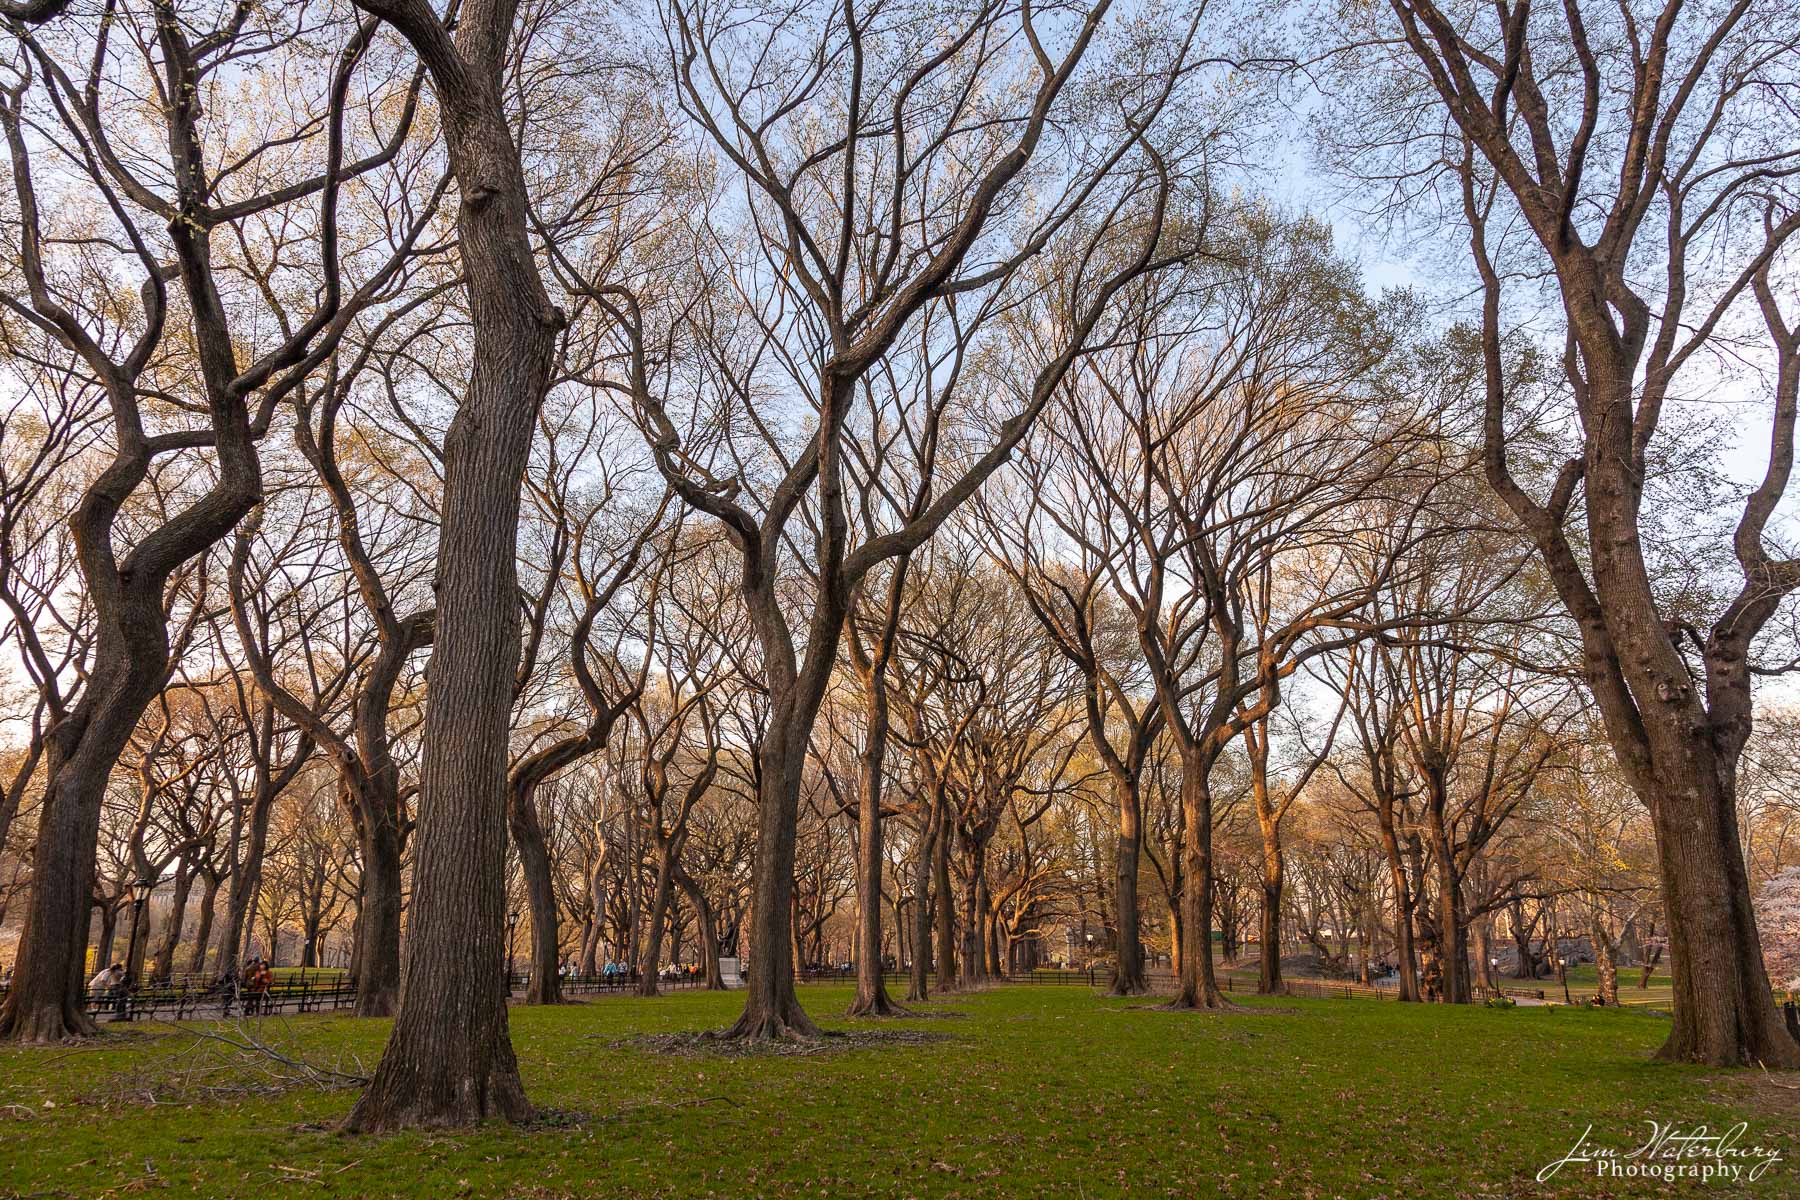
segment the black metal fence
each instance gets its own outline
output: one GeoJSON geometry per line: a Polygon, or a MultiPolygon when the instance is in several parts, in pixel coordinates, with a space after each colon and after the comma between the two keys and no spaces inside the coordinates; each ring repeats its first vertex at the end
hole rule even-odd
{"type": "MultiPolygon", "coordinates": [[[[83,996],[85,1010],[97,1020],[181,1019],[309,1013],[354,1007],[356,986],[341,974],[311,975],[303,973],[278,979],[266,990],[252,991],[234,982],[188,976],[130,987],[91,990],[83,996]]],[[[0,986],[0,1002],[8,990],[0,986]]]]}

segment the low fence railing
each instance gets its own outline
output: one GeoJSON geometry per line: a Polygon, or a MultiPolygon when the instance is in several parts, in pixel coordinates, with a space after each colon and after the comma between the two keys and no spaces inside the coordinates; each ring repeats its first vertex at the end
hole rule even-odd
{"type": "MultiPolygon", "coordinates": [[[[339,975],[322,978],[300,977],[279,980],[265,990],[250,990],[234,982],[196,979],[91,990],[83,994],[84,1009],[95,1017],[126,1021],[152,1018],[170,1020],[328,1011],[354,1007],[356,994],[354,983],[339,975]]],[[[0,986],[0,1002],[8,990],[0,986]]]]}

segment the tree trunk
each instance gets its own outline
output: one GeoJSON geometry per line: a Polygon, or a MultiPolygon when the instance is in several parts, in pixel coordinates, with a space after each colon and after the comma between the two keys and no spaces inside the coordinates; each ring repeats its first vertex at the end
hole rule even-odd
{"type": "Polygon", "coordinates": [[[395,811],[375,802],[364,807],[362,847],[363,862],[360,917],[358,921],[356,1017],[391,1017],[399,1008],[401,996],[401,956],[402,860],[401,831],[394,822],[395,811]]]}
{"type": "Polygon", "coordinates": [[[1490,991],[1498,990],[1498,983],[1491,964],[1492,928],[1492,916],[1484,916],[1471,925],[1471,940],[1475,971],[1481,986],[1490,991]]]}
{"type": "Polygon", "coordinates": [[[889,719],[884,648],[881,659],[864,682],[867,695],[867,733],[859,771],[856,992],[848,1011],[849,1016],[881,1017],[905,1014],[905,1010],[891,1001],[882,979],[882,877],[885,861],[880,807],[889,719]]]}
{"type": "Polygon", "coordinates": [[[964,899],[963,943],[960,964],[960,985],[966,988],[987,982],[986,957],[981,935],[982,923],[981,894],[985,886],[985,839],[969,838],[967,847],[969,882],[964,899]]]}
{"type": "Polygon", "coordinates": [[[133,986],[143,983],[143,970],[145,963],[145,951],[149,939],[151,920],[148,901],[133,903],[126,954],[126,981],[133,986]]]}
{"type": "Polygon", "coordinates": [[[215,969],[220,975],[238,970],[249,916],[260,884],[263,862],[266,855],[268,829],[275,796],[271,790],[259,790],[252,800],[245,850],[242,861],[233,871],[227,897],[226,918],[218,938],[215,969]]]}
{"type": "Polygon", "coordinates": [[[433,13],[378,7],[413,43],[435,79],[447,152],[461,195],[457,224],[473,341],[469,382],[445,440],[442,515],[436,574],[437,618],[424,732],[414,886],[406,948],[405,978],[420,984],[407,993],[375,1077],[347,1119],[352,1131],[466,1127],[493,1116],[518,1122],[531,1116],[509,1035],[504,964],[505,863],[509,722],[520,649],[517,554],[520,496],[537,414],[549,382],[563,314],[551,304],[539,277],[528,234],[526,185],[501,96],[502,67],[511,38],[512,5],[476,0],[461,9],[453,44],[433,13]]]}
{"type": "Polygon", "coordinates": [[[1598,905],[1590,905],[1590,938],[1594,948],[1597,979],[1597,994],[1601,1004],[1611,1007],[1619,1005],[1617,972],[1614,942],[1607,931],[1598,905]]]}
{"type": "Polygon", "coordinates": [[[677,859],[672,865],[676,884],[687,897],[696,914],[696,921],[701,941],[706,990],[714,991],[726,990],[719,964],[720,948],[715,916],[702,888],[677,859]]]}
{"type": "Polygon", "coordinates": [[[1413,935],[1413,913],[1414,903],[1391,809],[1384,801],[1378,805],[1378,823],[1395,903],[1395,950],[1399,975],[1397,997],[1402,1002],[1416,1002],[1421,1000],[1413,935]]]}
{"type": "Polygon", "coordinates": [[[951,834],[950,814],[946,811],[933,851],[932,865],[934,881],[937,989],[941,992],[952,991],[957,987],[953,894],[950,884],[949,858],[951,834]]]}
{"type": "MultiPolygon", "coordinates": [[[[797,719],[795,685],[785,687],[786,695],[772,694],[769,731],[759,753],[761,768],[758,790],[758,835],[754,863],[746,1007],[726,1036],[760,1040],[819,1037],[818,1028],[800,1006],[794,987],[794,927],[790,910],[794,900],[794,863],[800,779],[807,739],[797,719]]],[[[764,619],[784,619],[777,613],[764,615],[764,619]]]]}
{"type": "Polygon", "coordinates": [[[677,848],[671,845],[659,845],[657,871],[639,967],[638,995],[645,997],[658,996],[658,973],[669,909],[674,889],[672,858],[677,848]]]}
{"type": "Polygon", "coordinates": [[[194,945],[188,971],[196,975],[205,975],[213,925],[215,921],[217,898],[222,879],[215,873],[203,875],[204,883],[194,945]]]}
{"type": "Polygon", "coordinates": [[[1279,994],[1283,985],[1281,962],[1281,908],[1284,879],[1279,847],[1271,855],[1265,846],[1260,894],[1259,921],[1260,955],[1258,991],[1263,994],[1279,994]]]}
{"type": "Polygon", "coordinates": [[[1775,1069],[1800,1069],[1800,1045],[1787,1032],[1767,976],[1737,832],[1733,796],[1707,774],[1674,769],[1674,754],[1659,756],[1659,763],[1668,765],[1650,808],[1658,843],[1674,996],[1674,1025],[1657,1058],[1722,1066],[1758,1064],[1775,1069]]]}
{"type": "Polygon", "coordinates": [[[1173,1009],[1222,1009],[1227,1007],[1216,981],[1211,944],[1213,910],[1212,835],[1212,800],[1209,775],[1211,762],[1203,755],[1185,747],[1182,751],[1181,801],[1183,812],[1183,872],[1182,921],[1184,938],[1177,996],[1167,1006],[1173,1009]]]}
{"type": "Polygon", "coordinates": [[[1461,881],[1447,825],[1448,785],[1442,766],[1432,766],[1427,769],[1427,826],[1438,883],[1437,939],[1443,978],[1443,1003],[1464,1004],[1470,1002],[1466,925],[1462,914],[1461,881]]]}
{"type": "Polygon", "coordinates": [[[95,968],[109,965],[114,959],[114,949],[117,935],[118,913],[116,906],[106,901],[99,901],[96,905],[100,915],[100,923],[93,964],[95,968]]]}
{"type": "Polygon", "coordinates": [[[180,941],[193,880],[193,871],[185,862],[177,866],[170,912],[152,956],[155,964],[153,982],[166,981],[174,972],[174,960],[180,941]]]}
{"type": "Polygon", "coordinates": [[[931,873],[935,843],[941,835],[938,822],[938,798],[933,799],[934,810],[928,821],[912,880],[913,918],[912,960],[909,966],[908,1002],[929,999],[932,960],[931,936],[934,912],[931,901],[931,873]]]}
{"type": "Polygon", "coordinates": [[[1141,801],[1134,781],[1115,777],[1113,786],[1117,810],[1117,830],[1115,888],[1117,939],[1116,957],[1109,993],[1116,996],[1139,995],[1149,990],[1145,979],[1138,896],[1141,843],[1141,801]]]}
{"type": "Polygon", "coordinates": [[[162,648],[161,661],[136,662],[131,644],[107,622],[102,623],[83,703],[50,734],[45,766],[47,783],[37,811],[38,830],[33,853],[33,880],[9,989],[0,1012],[0,1039],[28,1043],[54,1043],[99,1032],[83,1009],[87,942],[101,808],[108,778],[137,721],[160,687],[168,653],[166,626],[158,606],[153,606],[154,642],[162,648]]]}
{"type": "Polygon", "coordinates": [[[1181,974],[1183,958],[1181,911],[1181,897],[1179,888],[1174,894],[1166,897],[1168,917],[1170,925],[1170,952],[1172,973],[1178,978],[1181,974]]]}
{"type": "Polygon", "coordinates": [[[560,950],[559,919],[549,852],[535,801],[536,787],[508,787],[508,824],[524,881],[531,926],[531,971],[523,1001],[526,1005],[547,1005],[560,1003],[560,950]]]}

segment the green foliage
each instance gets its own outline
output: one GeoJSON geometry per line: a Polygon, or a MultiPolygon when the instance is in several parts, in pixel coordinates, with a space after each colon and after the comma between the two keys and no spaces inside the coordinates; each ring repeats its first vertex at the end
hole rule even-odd
{"type": "MultiPolygon", "coordinates": [[[[810,1196],[1150,1196],[1417,1197],[1611,1194],[1570,1170],[1544,1186],[1532,1180],[1540,1166],[1563,1155],[1591,1121],[1596,1144],[1635,1145],[1647,1120],[1751,1124],[1751,1139],[1791,1147],[1800,1117],[1725,1094],[1717,1073],[1649,1061],[1668,1025],[1640,1012],[1521,1008],[1511,1013],[1366,1001],[1245,1000],[1247,1012],[1227,1016],[1161,1013],[1144,1001],[1107,1001],[1078,986],[1000,989],[928,1006],[966,1017],[891,1023],[824,1020],[829,1029],[916,1028],[950,1040],[797,1056],[671,1056],[617,1044],[630,1035],[723,1027],[737,1012],[742,995],[693,993],[513,1011],[512,1026],[524,1080],[543,1117],[537,1127],[369,1139],[334,1133],[355,1093],[299,1086],[277,1094],[208,1099],[204,1088],[250,1078],[200,1071],[210,1053],[188,1033],[149,1025],[84,1049],[0,1050],[0,1196],[69,1195],[384,1197],[810,1196]]],[[[270,1023],[315,1064],[373,1068],[389,1024],[328,1015],[270,1023]]],[[[1786,1161],[1756,1185],[1736,1185],[1732,1195],[1790,1195],[1796,1168],[1786,1161]]],[[[842,1012],[850,993],[834,986],[801,991],[814,1015],[842,1012]]],[[[1643,1183],[1619,1182],[1617,1194],[1643,1194],[1643,1183]]]]}

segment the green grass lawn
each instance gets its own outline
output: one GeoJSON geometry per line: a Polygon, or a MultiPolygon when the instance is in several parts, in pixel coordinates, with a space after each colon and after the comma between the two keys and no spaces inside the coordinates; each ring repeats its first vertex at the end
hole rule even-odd
{"type": "MultiPolygon", "coordinates": [[[[831,1029],[909,1028],[948,1040],[784,1057],[676,1056],[613,1044],[631,1034],[718,1028],[736,1014],[742,996],[684,992],[653,1001],[613,998],[552,1009],[514,1009],[513,1033],[528,1090],[544,1114],[538,1126],[435,1136],[349,1137],[333,1132],[355,1093],[294,1086],[280,1094],[210,1098],[205,1087],[245,1084],[255,1075],[188,1031],[147,1024],[89,1047],[0,1051],[0,1197],[151,1195],[358,1197],[818,1196],[1177,1196],[1416,1197],[1719,1194],[1720,1186],[1598,1182],[1572,1166],[1544,1186],[1533,1179],[1540,1166],[1564,1155],[1591,1122],[1595,1145],[1635,1147],[1651,1119],[1691,1126],[1750,1122],[1748,1139],[1785,1156],[1756,1184],[1728,1185],[1728,1195],[1794,1195],[1800,1175],[1800,1082],[1655,1064],[1648,1057],[1668,1029],[1662,1018],[1628,1011],[1451,1008],[1358,1001],[1248,1000],[1242,1015],[1168,1014],[1073,987],[1011,987],[931,1005],[965,1017],[893,1023],[826,1021],[831,1029]]],[[[374,1063],[388,1023],[324,1015],[269,1021],[270,1037],[320,1063],[374,1063]]],[[[802,989],[812,1013],[841,1012],[847,988],[802,989]]]]}

